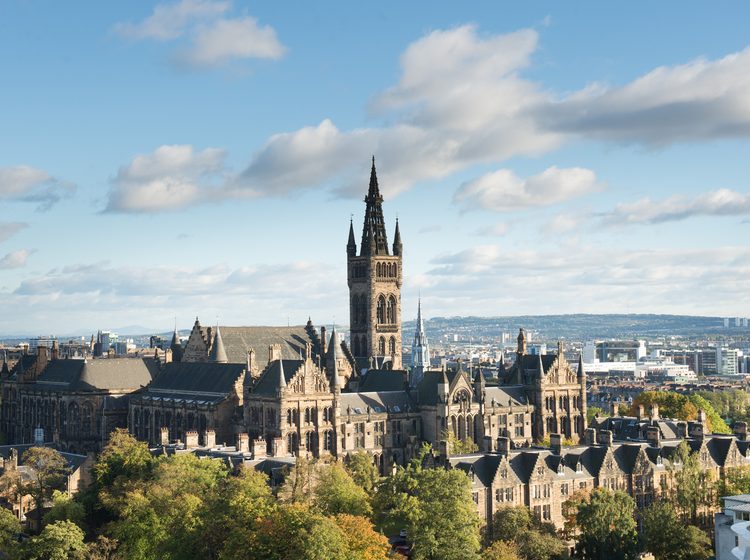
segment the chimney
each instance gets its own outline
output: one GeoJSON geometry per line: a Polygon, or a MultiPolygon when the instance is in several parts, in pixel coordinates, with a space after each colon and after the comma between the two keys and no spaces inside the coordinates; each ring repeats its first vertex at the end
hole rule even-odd
{"type": "Polygon", "coordinates": [[[281,359],[281,346],[278,344],[270,344],[269,347],[269,363],[281,359]]]}
{"type": "Polygon", "coordinates": [[[187,449],[193,449],[198,447],[199,441],[198,432],[193,430],[185,432],[185,445],[187,449]]]}
{"type": "Polygon", "coordinates": [[[734,423],[733,428],[733,432],[737,439],[742,440],[747,440],[748,432],[747,427],[747,423],[739,421],[734,423]]]}
{"type": "Polygon", "coordinates": [[[653,403],[651,406],[651,412],[650,416],[652,421],[658,420],[660,419],[659,414],[659,407],[658,403],[653,403]]]}
{"type": "Polygon", "coordinates": [[[705,434],[704,423],[700,421],[697,421],[690,424],[689,436],[692,438],[703,438],[705,434]]]}
{"type": "Polygon", "coordinates": [[[510,449],[510,438],[502,436],[497,438],[497,451],[502,454],[507,455],[510,449]]]}
{"type": "Polygon", "coordinates": [[[646,439],[652,447],[660,447],[661,439],[661,433],[658,427],[654,426],[649,426],[646,430],[646,439]]]}
{"type": "Polygon", "coordinates": [[[15,448],[11,448],[10,450],[8,459],[5,466],[5,470],[16,470],[18,466],[18,453],[15,448]]]}
{"type": "Polygon", "coordinates": [[[617,401],[610,401],[610,413],[612,417],[615,417],[619,416],[619,404],[621,404],[617,401]]]}
{"type": "Polygon", "coordinates": [[[247,352],[247,372],[250,373],[251,377],[256,378],[259,372],[258,371],[256,359],[256,354],[254,349],[250,348],[247,352]]]}
{"type": "Polygon", "coordinates": [[[611,430],[600,430],[598,434],[598,443],[605,446],[610,447],[613,445],[613,434],[611,430]]]}
{"type": "Polygon", "coordinates": [[[597,442],[597,430],[594,428],[588,428],[585,430],[584,441],[586,445],[595,445],[597,442]]]}
{"type": "Polygon", "coordinates": [[[208,448],[212,448],[216,447],[216,435],[214,429],[207,429],[204,434],[204,445],[208,448]]]}
{"type": "Polygon", "coordinates": [[[167,427],[161,427],[160,432],[160,444],[163,445],[169,445],[170,440],[169,435],[169,428],[167,427]]]}
{"type": "Polygon", "coordinates": [[[52,346],[52,360],[56,360],[59,359],[59,344],[57,340],[54,340],[52,346]]]}
{"type": "Polygon", "coordinates": [[[637,418],[640,420],[645,419],[645,409],[644,405],[639,405],[637,411],[637,418]]]}
{"type": "Polygon", "coordinates": [[[267,443],[263,438],[254,439],[251,443],[251,448],[252,458],[255,460],[259,459],[263,459],[267,457],[267,443]]]}
{"type": "Polygon", "coordinates": [[[562,450],[562,434],[552,433],[550,436],[550,448],[552,453],[556,455],[560,455],[562,450]]]}
{"type": "Polygon", "coordinates": [[[245,453],[250,451],[249,446],[249,434],[242,432],[244,433],[238,433],[236,437],[236,447],[239,452],[245,453]]]}
{"type": "Polygon", "coordinates": [[[683,439],[687,437],[687,422],[683,421],[678,421],[676,424],[677,430],[677,434],[678,438],[683,439]]]}

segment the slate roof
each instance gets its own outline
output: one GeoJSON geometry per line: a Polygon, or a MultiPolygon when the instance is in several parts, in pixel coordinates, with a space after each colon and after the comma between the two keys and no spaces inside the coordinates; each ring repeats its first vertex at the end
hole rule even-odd
{"type": "Polygon", "coordinates": [[[395,391],[404,390],[405,384],[405,372],[401,370],[369,370],[363,378],[359,385],[359,391],[363,392],[376,391],[395,391]]]}
{"type": "Polygon", "coordinates": [[[195,363],[172,362],[167,364],[148,388],[145,394],[156,396],[167,396],[177,398],[193,398],[197,395],[213,397],[223,397],[233,392],[236,379],[245,372],[246,364],[201,362],[195,363]]]}
{"type": "MultiPolygon", "coordinates": [[[[0,446],[0,456],[6,461],[9,457],[12,449],[16,449],[17,451],[19,465],[24,465],[23,458],[24,453],[29,449],[33,447],[39,447],[39,445],[33,444],[16,444],[12,445],[4,445],[0,446]]],[[[87,459],[87,455],[82,455],[65,452],[60,452],[70,468],[74,471],[81,467],[87,459]]],[[[49,443],[45,443],[40,446],[54,448],[53,444],[49,443]]]]}
{"type": "MultiPolygon", "coordinates": [[[[310,342],[313,346],[313,354],[318,355],[320,351],[319,340],[311,334],[312,329],[304,326],[278,327],[253,326],[246,327],[219,326],[221,336],[228,363],[247,364],[247,350],[254,348],[256,363],[260,371],[268,365],[268,347],[273,344],[281,344],[281,359],[294,359],[305,353],[306,344],[310,342]]],[[[206,328],[201,328],[205,339],[207,332],[206,328]]]]}
{"type": "Polygon", "coordinates": [[[341,408],[345,413],[350,407],[353,414],[366,414],[368,406],[374,414],[388,411],[397,413],[402,412],[417,412],[417,406],[409,394],[402,390],[397,391],[365,392],[347,392],[341,394],[341,408]],[[362,412],[356,412],[357,408],[362,412]]]}
{"type": "MultiPolygon", "coordinates": [[[[275,396],[279,388],[279,384],[280,374],[279,370],[280,366],[277,360],[267,365],[256,384],[252,387],[252,393],[255,395],[275,396]]],[[[303,365],[304,361],[299,359],[281,359],[286,384],[290,381],[299,368],[303,365]]]]}
{"type": "Polygon", "coordinates": [[[51,360],[35,382],[35,388],[52,390],[83,391],[133,391],[149,384],[158,371],[156,363],[152,358],[109,358],[103,359],[77,360],[73,359],[51,360]]]}
{"type": "Polygon", "coordinates": [[[485,402],[487,406],[491,406],[494,399],[498,406],[502,407],[509,406],[524,406],[529,403],[523,386],[491,386],[487,385],[485,391],[485,402]]]}

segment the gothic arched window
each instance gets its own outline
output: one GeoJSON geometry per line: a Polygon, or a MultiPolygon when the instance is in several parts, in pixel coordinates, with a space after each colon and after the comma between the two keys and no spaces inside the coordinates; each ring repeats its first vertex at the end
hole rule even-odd
{"type": "Polygon", "coordinates": [[[376,275],[377,277],[381,277],[382,273],[382,268],[381,263],[377,263],[376,266],[376,275]]]}
{"type": "Polygon", "coordinates": [[[378,298],[377,309],[377,321],[380,325],[386,322],[386,302],[384,296],[380,295],[378,298]]]}
{"type": "Polygon", "coordinates": [[[385,339],[384,337],[380,337],[379,342],[379,355],[384,356],[385,354],[386,346],[385,339]]]}
{"type": "Polygon", "coordinates": [[[352,346],[353,354],[356,358],[360,356],[360,348],[359,337],[354,336],[352,342],[352,346]]]}
{"type": "Polygon", "coordinates": [[[390,355],[395,355],[396,351],[396,341],[395,337],[390,337],[389,344],[389,351],[390,355]]]}
{"type": "Polygon", "coordinates": [[[355,325],[360,323],[360,300],[359,296],[355,294],[352,298],[351,304],[352,316],[352,321],[355,325]]]}
{"type": "Polygon", "coordinates": [[[396,301],[395,297],[391,295],[388,299],[387,310],[387,324],[396,324],[396,301]]]}

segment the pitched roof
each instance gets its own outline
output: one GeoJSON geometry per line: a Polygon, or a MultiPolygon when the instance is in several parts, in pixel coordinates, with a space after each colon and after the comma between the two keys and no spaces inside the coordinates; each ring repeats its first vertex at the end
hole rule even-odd
{"type": "Polygon", "coordinates": [[[237,378],[245,372],[245,364],[205,362],[188,363],[182,362],[171,362],[166,365],[149,387],[146,392],[153,395],[170,393],[217,395],[226,395],[232,392],[237,378]]]}
{"type": "Polygon", "coordinates": [[[398,413],[411,411],[416,412],[417,406],[409,394],[402,390],[398,391],[362,392],[346,392],[341,394],[341,406],[344,413],[349,407],[355,414],[366,413],[368,407],[370,407],[371,411],[376,413],[388,411],[398,413]],[[358,413],[356,409],[362,411],[358,413]]]}
{"type": "MultiPolygon", "coordinates": [[[[309,341],[313,346],[313,354],[318,355],[320,351],[320,343],[313,329],[304,326],[278,327],[256,326],[220,326],[221,338],[228,362],[247,364],[247,351],[252,348],[255,352],[256,363],[260,371],[268,365],[268,347],[274,344],[280,344],[282,359],[294,359],[304,354],[306,345],[309,341]]],[[[207,329],[201,326],[201,331],[206,339],[207,329]]]]}
{"type": "Polygon", "coordinates": [[[285,359],[283,360],[276,360],[269,363],[252,389],[252,393],[256,395],[263,395],[274,396],[280,388],[280,381],[281,375],[283,372],[285,384],[289,382],[303,364],[303,360],[297,359],[285,359]]]}
{"type": "Polygon", "coordinates": [[[359,385],[359,392],[378,391],[395,391],[404,390],[404,386],[406,377],[404,372],[400,370],[369,370],[363,378],[359,385]]]}
{"type": "Polygon", "coordinates": [[[152,358],[109,358],[105,359],[76,360],[72,359],[53,360],[49,362],[44,370],[36,380],[36,386],[42,389],[78,391],[113,391],[122,390],[131,391],[147,385],[151,382],[158,370],[156,363],[152,358]]]}

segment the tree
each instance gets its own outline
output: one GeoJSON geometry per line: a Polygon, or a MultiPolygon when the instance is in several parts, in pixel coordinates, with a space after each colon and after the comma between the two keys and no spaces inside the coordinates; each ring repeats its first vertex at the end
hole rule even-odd
{"type": "Polygon", "coordinates": [[[26,479],[19,485],[23,494],[27,494],[31,496],[36,509],[38,527],[41,529],[42,519],[42,509],[47,501],[50,500],[54,491],[64,489],[70,469],[64,457],[57,450],[47,447],[32,447],[23,454],[22,461],[29,469],[26,479]]]}
{"type": "Polygon", "coordinates": [[[389,560],[391,548],[387,538],[375,531],[371,522],[366,517],[346,514],[340,514],[335,516],[335,522],[341,530],[348,546],[350,557],[359,560],[389,560]]]}
{"type": "Polygon", "coordinates": [[[710,432],[728,434],[732,432],[709,401],[697,394],[685,395],[680,393],[660,391],[644,391],[634,399],[629,414],[636,415],[641,404],[648,410],[652,404],[659,404],[660,415],[685,421],[695,420],[699,409],[703,409],[707,417],[707,427],[710,432]]]}
{"type": "Polygon", "coordinates": [[[87,547],[84,543],[84,533],[75,523],[68,521],[57,521],[45,527],[39,535],[30,539],[24,547],[24,559],[29,560],[86,560],[87,547]]]}
{"type": "Polygon", "coordinates": [[[349,456],[346,465],[347,470],[355,482],[369,494],[373,491],[380,478],[377,467],[375,465],[371,456],[365,452],[359,452],[349,456]]]}
{"type": "Polygon", "coordinates": [[[672,494],[674,503],[679,513],[694,525],[698,523],[698,515],[700,510],[713,504],[713,489],[715,485],[710,472],[702,468],[696,453],[692,453],[685,440],[679,444],[672,457],[672,470],[675,483],[675,488],[672,494]]]}
{"type": "Polygon", "coordinates": [[[478,452],[478,446],[475,442],[468,438],[463,440],[459,439],[452,430],[446,430],[443,434],[443,439],[447,441],[448,455],[460,455],[478,452]]]}
{"type": "Polygon", "coordinates": [[[592,407],[587,408],[587,425],[590,425],[594,419],[598,416],[604,416],[604,410],[599,407],[592,406],[592,407]]]}
{"type": "Polygon", "coordinates": [[[138,441],[125,429],[117,429],[110,434],[109,441],[99,456],[97,461],[92,469],[96,483],[102,488],[111,488],[120,480],[142,480],[148,478],[155,463],[146,443],[138,441]]]}
{"type": "Polygon", "coordinates": [[[708,536],[697,527],[690,525],[686,526],[679,519],[673,507],[670,503],[662,501],[653,504],[643,512],[642,522],[643,526],[643,539],[647,551],[653,553],[657,560],[706,560],[712,556],[712,543],[708,536]]]}
{"type": "Polygon", "coordinates": [[[401,468],[392,476],[385,479],[379,486],[375,498],[376,522],[391,535],[405,528],[414,545],[414,558],[418,560],[427,559],[438,559],[445,560],[477,558],[480,546],[479,531],[479,519],[472,497],[470,480],[462,470],[422,469],[420,460],[414,460],[406,469],[401,468]]]}
{"type": "Polygon", "coordinates": [[[574,554],[576,558],[591,560],[629,560],[636,558],[638,547],[636,524],[634,517],[635,502],[631,497],[620,491],[612,492],[598,487],[579,505],[576,518],[580,533],[574,554]]]}
{"type": "Polygon", "coordinates": [[[501,541],[496,541],[482,552],[482,560],[522,560],[519,554],[517,546],[511,542],[501,541]]]}
{"type": "Polygon", "coordinates": [[[314,503],[324,515],[333,515],[347,513],[354,515],[368,517],[373,513],[370,505],[368,496],[362,487],[358,486],[345,469],[339,463],[334,463],[321,469],[318,478],[314,493],[314,503]]]}
{"type": "Polygon", "coordinates": [[[311,510],[307,504],[298,502],[281,505],[274,515],[262,519],[251,539],[241,548],[225,552],[221,558],[228,560],[254,560],[260,558],[267,560],[347,560],[354,557],[350,555],[346,539],[342,531],[333,519],[324,516],[311,510]]]}
{"type": "Polygon", "coordinates": [[[118,544],[116,540],[100,535],[95,541],[88,543],[86,559],[89,560],[118,560],[121,558],[117,552],[118,544]]]}
{"type": "Polygon", "coordinates": [[[539,522],[525,506],[507,506],[496,511],[492,521],[492,537],[495,542],[502,542],[513,545],[514,549],[523,560],[547,560],[560,556],[565,550],[565,545],[557,536],[553,526],[539,522]]]}
{"type": "Polygon", "coordinates": [[[717,483],[716,497],[742,494],[746,494],[750,493],[750,468],[746,467],[731,468],[717,483]]]}
{"type": "Polygon", "coordinates": [[[4,557],[10,557],[11,552],[18,547],[18,540],[22,530],[20,522],[11,511],[3,507],[0,507],[0,556],[5,555],[4,557]]]}
{"type": "Polygon", "coordinates": [[[45,524],[66,520],[73,522],[85,531],[86,529],[86,512],[84,506],[66,493],[56,490],[52,494],[52,508],[44,516],[43,520],[45,524]]]}
{"type": "Polygon", "coordinates": [[[293,503],[308,502],[312,499],[313,491],[317,482],[318,468],[316,463],[304,457],[297,457],[294,466],[287,471],[284,483],[278,492],[278,498],[283,502],[293,503]]]}

